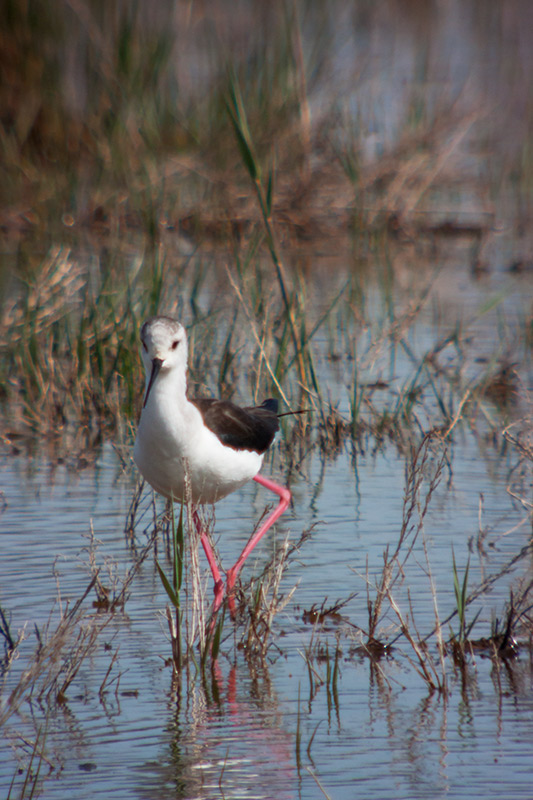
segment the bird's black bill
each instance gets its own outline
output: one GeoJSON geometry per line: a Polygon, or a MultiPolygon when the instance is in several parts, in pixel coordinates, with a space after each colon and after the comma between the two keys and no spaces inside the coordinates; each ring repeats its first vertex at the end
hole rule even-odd
{"type": "Polygon", "coordinates": [[[145,407],[153,384],[162,366],[162,360],[158,358],[154,358],[152,361],[152,368],[149,381],[147,387],[143,404],[143,408],[145,407]]]}

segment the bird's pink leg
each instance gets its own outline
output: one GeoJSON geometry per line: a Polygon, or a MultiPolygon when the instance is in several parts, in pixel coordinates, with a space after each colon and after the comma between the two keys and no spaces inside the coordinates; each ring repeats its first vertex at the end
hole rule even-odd
{"type": "Polygon", "coordinates": [[[214,579],[214,591],[215,597],[213,610],[216,612],[222,603],[224,592],[224,585],[215,555],[206,532],[202,529],[200,520],[196,510],[193,510],[193,518],[197,531],[200,531],[200,539],[214,579]]]}
{"type": "Polygon", "coordinates": [[[229,603],[230,611],[234,611],[234,597],[230,594],[233,589],[238,575],[245,561],[261,539],[274,523],[285,511],[289,505],[291,498],[291,494],[288,488],[280,486],[273,481],[258,474],[253,479],[266,488],[276,493],[280,499],[278,505],[269,515],[262,525],[252,536],[246,545],[236,563],[227,573],[226,589],[229,599],[229,603]]]}

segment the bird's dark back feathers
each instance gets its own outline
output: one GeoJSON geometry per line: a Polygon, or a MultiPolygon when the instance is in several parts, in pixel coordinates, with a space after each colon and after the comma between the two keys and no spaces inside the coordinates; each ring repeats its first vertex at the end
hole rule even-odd
{"type": "Polygon", "coordinates": [[[278,400],[271,398],[265,400],[260,406],[252,407],[240,407],[228,401],[204,398],[190,400],[201,413],[205,424],[221,441],[225,445],[237,450],[251,450],[261,454],[265,452],[271,444],[279,427],[277,412],[278,408],[278,400]]]}

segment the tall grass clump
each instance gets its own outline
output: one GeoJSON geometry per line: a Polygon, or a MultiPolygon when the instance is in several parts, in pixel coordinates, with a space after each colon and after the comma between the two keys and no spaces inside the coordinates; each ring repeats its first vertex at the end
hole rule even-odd
{"type": "Polygon", "coordinates": [[[3,433],[27,434],[33,431],[58,439],[69,430],[87,444],[100,438],[105,431],[117,431],[125,435],[124,418],[133,417],[136,411],[140,389],[137,339],[139,326],[143,318],[157,308],[158,301],[152,292],[157,292],[160,278],[156,269],[141,270],[133,281],[119,261],[99,274],[94,265],[65,248],[55,248],[20,280],[16,289],[4,300],[0,320],[0,373],[4,390],[1,400],[4,405],[3,433]]]}

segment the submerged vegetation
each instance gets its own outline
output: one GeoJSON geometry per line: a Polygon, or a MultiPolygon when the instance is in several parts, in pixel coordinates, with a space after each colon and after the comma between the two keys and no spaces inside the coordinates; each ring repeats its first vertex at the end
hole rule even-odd
{"type": "MultiPolygon", "coordinates": [[[[0,228],[4,243],[0,267],[0,435],[5,458],[44,453],[48,462],[80,470],[95,463],[105,442],[112,442],[126,474],[132,472],[130,448],[144,388],[137,336],[142,319],[158,312],[178,316],[188,328],[191,389],[254,404],[266,396],[278,396],[285,411],[306,410],[305,414],[281,417],[282,435],[271,456],[288,481],[315,481],[318,496],[327,466],[343,455],[356,476],[360,460],[394,451],[405,465],[403,509],[380,561],[354,571],[353,593],[344,598],[320,597],[310,608],[298,609],[309,688],[308,709],[324,686],[329,713],[339,715],[343,664],[365,659],[380,688],[391,689],[384,664],[403,658],[428,689],[446,702],[479,654],[506,668],[533,639],[533,582],[522,568],[531,558],[530,538],[476,584],[471,563],[489,549],[480,496],[479,527],[460,555],[447,542],[448,586],[456,607],[447,617],[439,609],[443,582],[435,580],[428,518],[454,480],[454,445],[469,436],[477,448],[508,459],[509,491],[525,530],[532,527],[527,487],[533,464],[530,385],[533,318],[530,296],[532,266],[526,221],[532,209],[531,115],[508,116],[514,136],[506,138],[483,93],[472,107],[466,85],[432,90],[429,75],[403,94],[403,106],[376,148],[366,107],[375,98],[362,84],[362,60],[346,66],[352,88],[326,98],[338,30],[332,9],[356,32],[381,12],[335,3],[244,4],[250,38],[244,43],[218,4],[210,24],[194,3],[128,4],[68,3],[58,15],[47,1],[13,2],[2,4],[0,34],[1,107],[0,228]],[[480,601],[516,568],[507,605],[480,617],[480,601]],[[411,594],[412,569],[423,580],[433,603],[431,625],[411,594]],[[459,297],[486,282],[486,287],[464,313],[459,297]],[[193,80],[194,66],[203,56],[205,76],[193,80]]],[[[278,543],[266,564],[238,587],[236,616],[209,620],[193,525],[137,488],[124,528],[132,565],[122,576],[114,563],[101,564],[94,540],[84,554],[89,583],[73,607],[59,605],[45,630],[35,629],[36,649],[12,686],[10,675],[27,631],[14,633],[0,596],[1,669],[6,681],[0,720],[2,726],[28,702],[37,720],[32,747],[25,745],[27,771],[20,796],[32,796],[44,763],[48,725],[107,626],[124,610],[140,569],[152,556],[169,604],[164,618],[170,646],[159,655],[172,666],[175,697],[198,682],[211,700],[219,695],[219,660],[244,658],[255,681],[283,651],[283,639],[276,636],[276,617],[298,602],[297,578],[290,571],[315,535],[295,518],[296,533],[278,543]]],[[[116,651],[112,646],[99,695],[118,690],[116,651]]],[[[508,67],[527,97],[533,73],[510,59],[508,67]]],[[[299,698],[296,740],[297,773],[303,772],[304,746],[299,698]]],[[[484,11],[492,22],[499,17],[498,4],[489,2],[484,11]]],[[[307,741],[307,759],[311,754],[318,724],[307,741]]]]}

